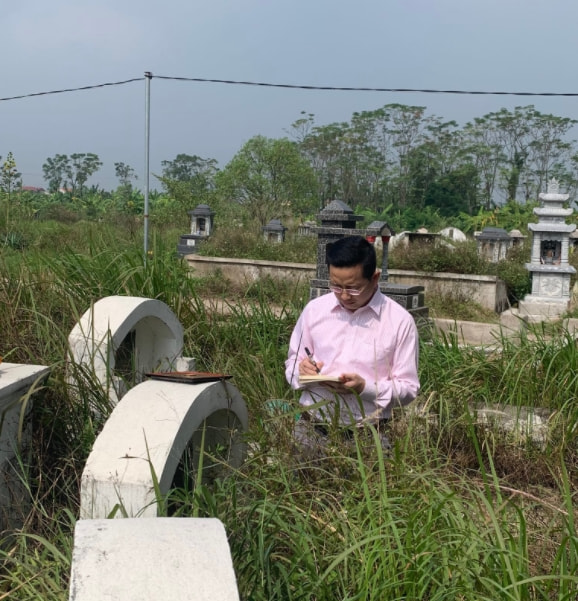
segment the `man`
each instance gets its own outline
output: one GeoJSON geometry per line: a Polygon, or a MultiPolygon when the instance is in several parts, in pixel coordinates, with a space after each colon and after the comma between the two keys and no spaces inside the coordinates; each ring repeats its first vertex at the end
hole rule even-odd
{"type": "Polygon", "coordinates": [[[302,419],[314,424],[317,433],[327,433],[329,425],[337,423],[348,430],[366,423],[380,424],[389,419],[394,405],[406,405],[416,398],[419,388],[417,369],[418,361],[418,334],[413,318],[404,308],[381,293],[378,286],[380,272],[376,270],[376,256],[374,247],[362,236],[349,236],[326,246],[326,258],[329,269],[330,293],[309,301],[299,318],[291,337],[286,368],[286,377],[293,389],[301,388],[298,377],[319,374],[325,374],[339,377],[339,384],[307,384],[300,398],[300,404],[305,407],[318,405],[312,410],[302,412],[302,419]]]}

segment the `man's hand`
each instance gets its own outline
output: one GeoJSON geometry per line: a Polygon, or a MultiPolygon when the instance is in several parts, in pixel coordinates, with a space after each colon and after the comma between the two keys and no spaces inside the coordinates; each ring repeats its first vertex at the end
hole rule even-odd
{"type": "Polygon", "coordinates": [[[347,388],[359,394],[363,392],[366,383],[364,378],[362,378],[359,374],[355,373],[343,373],[340,377],[342,381],[342,385],[347,388]]]}
{"type": "Polygon", "coordinates": [[[322,368],[324,364],[322,361],[317,361],[315,364],[307,357],[301,361],[299,365],[299,375],[317,375],[322,368]]]}

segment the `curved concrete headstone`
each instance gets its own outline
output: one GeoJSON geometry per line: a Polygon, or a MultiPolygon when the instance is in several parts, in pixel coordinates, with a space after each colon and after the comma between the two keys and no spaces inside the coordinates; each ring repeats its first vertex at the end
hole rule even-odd
{"type": "Polygon", "coordinates": [[[144,372],[155,371],[170,371],[175,369],[183,349],[183,328],[175,315],[167,305],[159,300],[125,296],[112,296],[101,299],[85,312],[70,334],[68,340],[71,359],[74,363],[89,366],[112,401],[116,402],[124,394],[126,387],[122,377],[118,375],[121,351],[123,353],[124,371],[130,371],[130,379],[137,383],[142,381],[144,372]]]}
{"type": "MultiPolygon", "coordinates": [[[[228,453],[226,461],[233,466],[239,466],[244,458],[245,446],[242,435],[248,427],[248,416],[246,406],[238,390],[228,381],[193,384],[148,380],[132,388],[117,404],[96,440],[82,475],[80,517],[87,519],[106,518],[117,508],[116,516],[153,517],[158,514],[153,479],[153,472],[158,479],[161,494],[166,494],[170,489],[182,456],[187,447],[199,447],[204,430],[206,447],[213,448],[218,445],[228,453]]],[[[193,468],[197,461],[193,452],[193,468]]]]}
{"type": "Polygon", "coordinates": [[[239,601],[239,595],[229,546],[223,523],[214,518],[160,518],[154,519],[94,520],[78,520],[75,527],[69,597],[69,601],[149,601],[191,599],[198,601],[239,601]]]}

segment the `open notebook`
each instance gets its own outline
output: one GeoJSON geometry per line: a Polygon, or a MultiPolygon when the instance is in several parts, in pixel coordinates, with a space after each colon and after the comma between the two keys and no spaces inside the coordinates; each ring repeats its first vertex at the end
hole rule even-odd
{"type": "Polygon", "coordinates": [[[299,381],[300,385],[303,385],[313,383],[341,383],[341,379],[337,376],[333,376],[325,374],[316,374],[314,375],[299,375],[299,381]]]}

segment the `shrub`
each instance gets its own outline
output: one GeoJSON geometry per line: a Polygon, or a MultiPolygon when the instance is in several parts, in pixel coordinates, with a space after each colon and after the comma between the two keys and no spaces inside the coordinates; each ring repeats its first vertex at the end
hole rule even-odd
{"type": "Polygon", "coordinates": [[[229,228],[217,228],[210,238],[202,243],[199,248],[199,255],[242,259],[265,260],[287,262],[310,263],[316,262],[317,237],[304,237],[288,235],[286,241],[280,244],[266,241],[261,234],[244,228],[231,227],[229,228]]]}
{"type": "Polygon", "coordinates": [[[391,269],[403,269],[417,271],[474,274],[488,273],[488,262],[478,255],[476,243],[472,241],[452,243],[452,245],[442,244],[433,245],[426,243],[419,243],[406,246],[400,244],[390,251],[388,264],[391,269]]]}
{"type": "Polygon", "coordinates": [[[0,235],[0,246],[8,247],[13,250],[21,250],[27,247],[28,243],[24,236],[20,232],[14,231],[10,231],[0,235]]]}
{"type": "Polygon", "coordinates": [[[516,303],[531,291],[531,278],[530,273],[526,268],[525,264],[530,261],[531,251],[530,243],[526,242],[525,244],[517,245],[513,247],[508,251],[506,259],[500,261],[494,264],[489,264],[489,273],[498,277],[505,282],[509,301],[512,304],[516,303]]]}

